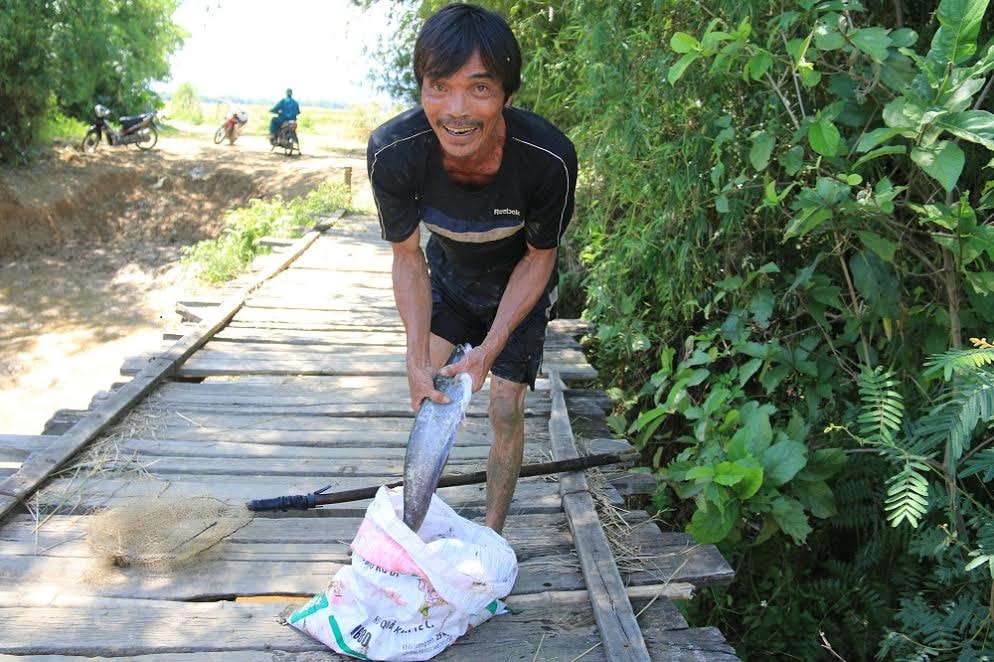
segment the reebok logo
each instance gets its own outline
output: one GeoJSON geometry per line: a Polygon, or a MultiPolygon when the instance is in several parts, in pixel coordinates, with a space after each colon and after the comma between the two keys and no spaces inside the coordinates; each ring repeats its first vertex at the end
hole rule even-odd
{"type": "Polygon", "coordinates": [[[520,216],[520,211],[516,209],[504,208],[503,209],[495,208],[493,211],[494,216],[507,215],[520,216]]]}

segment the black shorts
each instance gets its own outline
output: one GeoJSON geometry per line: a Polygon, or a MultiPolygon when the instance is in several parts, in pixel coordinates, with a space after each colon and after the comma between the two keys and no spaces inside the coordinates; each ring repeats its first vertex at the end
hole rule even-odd
{"type": "MultiPolygon", "coordinates": [[[[514,383],[529,385],[533,391],[542,361],[546,328],[550,318],[555,296],[547,293],[542,296],[534,308],[515,329],[491,369],[491,374],[514,383]]],[[[482,343],[496,316],[497,305],[482,307],[466,303],[453,296],[438,279],[432,278],[432,313],[431,332],[455,345],[466,342],[475,347],[482,343]]]]}

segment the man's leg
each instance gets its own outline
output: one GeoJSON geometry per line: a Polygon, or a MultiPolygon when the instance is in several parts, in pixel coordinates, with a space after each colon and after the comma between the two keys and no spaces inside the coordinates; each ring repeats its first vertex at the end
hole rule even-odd
{"type": "Polygon", "coordinates": [[[492,448],[488,457],[485,525],[501,534],[515,489],[522,462],[524,437],[524,402],[527,385],[516,383],[491,375],[490,388],[489,417],[493,434],[492,448]]]}

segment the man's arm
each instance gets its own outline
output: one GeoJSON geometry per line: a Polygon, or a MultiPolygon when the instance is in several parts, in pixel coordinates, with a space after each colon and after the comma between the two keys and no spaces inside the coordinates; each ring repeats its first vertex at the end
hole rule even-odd
{"type": "Polygon", "coordinates": [[[555,266],[558,248],[538,249],[527,243],[526,253],[513,270],[500,302],[496,316],[484,341],[461,361],[441,369],[440,374],[448,376],[460,372],[467,372],[472,376],[474,393],[480,390],[493,364],[502,351],[514,330],[534,307],[544,292],[555,266]]]}
{"type": "Polygon", "coordinates": [[[393,253],[392,277],[395,303],[405,328],[407,349],[406,362],[413,411],[418,411],[425,397],[439,403],[449,402],[446,396],[434,388],[433,380],[434,374],[430,358],[430,325],[432,305],[430,284],[426,262],[420,243],[420,230],[416,229],[406,240],[392,243],[393,253]]]}

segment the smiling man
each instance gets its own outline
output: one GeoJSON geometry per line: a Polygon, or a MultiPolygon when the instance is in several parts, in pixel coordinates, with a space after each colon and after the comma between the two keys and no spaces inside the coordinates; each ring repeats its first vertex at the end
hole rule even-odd
{"type": "Polygon", "coordinates": [[[489,418],[493,433],[488,465],[486,525],[501,533],[522,463],[525,387],[533,386],[541,364],[546,327],[556,298],[558,244],[573,212],[577,166],[574,146],[555,126],[537,115],[510,105],[520,83],[521,57],[518,42],[502,16],[473,5],[455,3],[436,12],[424,23],[414,47],[414,73],[421,92],[421,106],[395,117],[376,129],[368,144],[367,163],[383,237],[393,246],[393,286],[397,308],[406,330],[408,377],[412,407],[416,412],[426,398],[443,404],[446,396],[434,389],[433,381],[455,344],[469,342],[474,348],[462,361],[441,369],[441,374],[470,373],[477,392],[490,374],[489,418]],[[421,223],[431,234],[425,254],[420,247],[421,223]]]}

